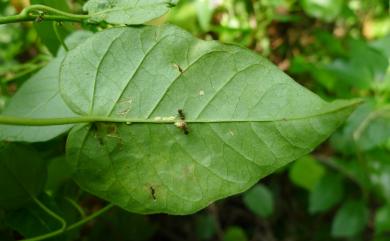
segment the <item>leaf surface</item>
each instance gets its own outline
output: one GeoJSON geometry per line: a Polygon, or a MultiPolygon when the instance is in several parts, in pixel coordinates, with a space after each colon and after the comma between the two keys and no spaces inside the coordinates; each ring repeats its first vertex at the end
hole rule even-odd
{"type": "MultiPolygon", "coordinates": [[[[60,48],[57,58],[53,59],[50,63],[29,79],[19,88],[17,92],[12,98],[4,110],[0,115],[28,118],[50,118],[73,117],[77,116],[65,103],[62,99],[59,92],[59,77],[60,65],[63,60],[65,53],[64,49],[60,48]]],[[[68,125],[46,126],[24,126],[0,125],[0,140],[30,142],[43,142],[54,138],[68,131],[74,125],[70,124],[68,125]]],[[[91,32],[83,31],[76,31],[69,36],[65,41],[69,48],[73,48],[93,34],[91,32]]]]}
{"type": "Polygon", "coordinates": [[[103,21],[113,24],[128,24],[132,25],[143,24],[147,22],[157,18],[163,15],[168,12],[168,10],[178,2],[177,0],[89,0],[83,7],[85,11],[88,11],[90,17],[90,21],[98,22],[103,21]]]}
{"type": "Polygon", "coordinates": [[[74,171],[74,178],[82,188],[133,212],[144,213],[164,212],[174,214],[186,214],[194,212],[221,198],[244,191],[268,174],[311,151],[334,131],[354,109],[359,101],[340,101],[328,103],[296,83],[290,78],[265,59],[250,51],[236,46],[198,40],[183,30],[168,25],[159,27],[115,28],[98,33],[75,49],[69,52],[61,67],[60,87],[62,96],[71,109],[82,116],[106,117],[107,122],[78,126],[71,131],[67,144],[68,159],[74,171]],[[188,136],[172,122],[180,122],[179,109],[183,109],[189,132],[188,136]]]}
{"type": "MultiPolygon", "coordinates": [[[[67,106],[63,101],[59,93],[58,76],[60,65],[62,58],[54,60],[27,81],[22,86],[11,100],[2,113],[2,115],[29,118],[50,118],[71,117],[75,115],[67,106]]],[[[44,126],[22,126],[0,125],[0,139],[8,141],[19,141],[30,142],[47,141],[69,130],[74,125],[44,126]]]]}

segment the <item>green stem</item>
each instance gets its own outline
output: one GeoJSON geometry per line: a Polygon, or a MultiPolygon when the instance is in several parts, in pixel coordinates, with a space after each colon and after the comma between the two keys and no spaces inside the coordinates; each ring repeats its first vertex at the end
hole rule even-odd
{"type": "Polygon", "coordinates": [[[34,202],[48,214],[61,223],[61,228],[52,232],[46,234],[31,238],[22,240],[23,241],[37,241],[46,239],[51,238],[58,235],[62,233],[66,230],[66,221],[61,217],[51,210],[36,198],[33,198],[34,202]]]}
{"type": "MultiPolygon", "coordinates": [[[[125,123],[127,124],[138,123],[168,124],[171,123],[177,124],[181,121],[176,116],[162,117],[156,117],[152,119],[140,119],[124,118],[104,116],[85,116],[62,118],[45,118],[41,119],[37,118],[28,118],[12,116],[0,116],[0,124],[11,125],[34,126],[44,126],[57,125],[74,124],[81,123],[102,122],[125,123]]],[[[348,108],[352,105],[347,105],[338,109],[331,110],[321,113],[316,114],[309,116],[301,116],[289,118],[273,119],[265,119],[261,120],[257,119],[251,119],[219,120],[221,119],[211,120],[205,119],[185,120],[185,123],[237,123],[260,122],[283,122],[297,120],[303,120],[307,119],[321,116],[336,112],[341,110],[345,108],[348,108]]],[[[356,101],[354,105],[361,103],[356,101]]]]}
{"type": "Polygon", "coordinates": [[[87,15],[83,15],[73,14],[65,12],[43,5],[32,5],[22,10],[21,14],[9,16],[0,17],[0,24],[14,23],[19,22],[34,21],[38,19],[49,21],[61,21],[78,22],[82,22],[90,17],[87,15]]]}
{"type": "Polygon", "coordinates": [[[65,50],[67,53],[69,50],[69,48],[68,48],[59,31],[58,27],[60,24],[60,22],[53,22],[53,29],[58,40],[65,50]]]}
{"type": "Polygon", "coordinates": [[[53,232],[49,233],[43,235],[28,239],[20,240],[23,241],[38,241],[54,237],[63,233],[77,228],[85,224],[95,218],[103,214],[108,211],[116,205],[112,204],[109,204],[103,208],[82,219],[79,221],[67,227],[66,224],[65,220],[49,209],[42,203],[37,199],[34,198],[34,201],[46,212],[54,218],[61,222],[62,226],[61,228],[53,232]]]}
{"type": "MultiPolygon", "coordinates": [[[[14,71],[12,71],[18,73],[13,76],[8,78],[4,78],[2,81],[2,83],[6,83],[11,82],[19,78],[29,74],[40,69],[46,65],[48,63],[44,63],[35,65],[31,64],[30,66],[26,65],[21,68],[18,70],[14,71]],[[24,69],[22,68],[24,67],[24,69]]],[[[4,75],[0,73],[0,76],[4,75]]]]}
{"type": "Polygon", "coordinates": [[[35,11],[37,12],[41,11],[46,12],[53,14],[60,15],[58,16],[63,16],[76,19],[86,19],[90,17],[88,15],[84,15],[74,14],[66,12],[44,5],[37,4],[35,5],[31,5],[23,9],[21,13],[19,14],[23,15],[27,15],[35,11]]]}

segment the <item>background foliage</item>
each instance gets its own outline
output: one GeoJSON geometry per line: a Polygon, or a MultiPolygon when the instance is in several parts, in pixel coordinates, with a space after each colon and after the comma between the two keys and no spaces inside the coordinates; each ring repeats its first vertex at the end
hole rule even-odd
{"type": "MultiPolygon", "coordinates": [[[[62,240],[221,240],[231,241],[260,240],[268,241],[286,240],[364,240],[385,241],[390,239],[390,29],[389,2],[385,0],[274,0],[183,0],[167,15],[153,22],[156,24],[171,22],[184,28],[202,39],[214,39],[227,43],[234,43],[250,48],[267,57],[296,80],[325,99],[364,97],[365,102],[331,138],[311,154],[300,159],[263,180],[246,193],[214,203],[208,208],[190,216],[153,215],[149,216],[134,215],[116,208],[79,230],[75,229],[55,239],[62,240]]],[[[26,79],[43,67],[59,49],[60,44],[52,32],[51,23],[0,24],[0,111],[10,98],[26,79]]],[[[45,187],[46,192],[39,197],[46,205],[66,217],[66,221],[73,222],[85,214],[75,204],[80,202],[82,207],[91,213],[105,205],[94,197],[81,191],[70,179],[64,159],[63,144],[65,140],[62,136],[48,142],[16,147],[42,161],[42,165],[32,167],[37,172],[47,176],[45,187]]],[[[33,236],[57,229],[60,224],[51,217],[35,208],[33,203],[26,203],[24,208],[6,212],[0,209],[0,240],[13,240],[25,236],[33,236]]],[[[84,1],[44,0],[32,0],[32,3],[48,4],[59,9],[80,12],[84,1]]],[[[20,11],[29,1],[10,1],[0,0],[0,11],[3,16],[20,11]]],[[[62,37],[81,27],[74,24],[65,24],[60,28],[62,37]]],[[[8,160],[9,152],[2,152],[1,160],[8,160]]],[[[92,26],[82,26],[92,31],[97,30],[92,26]]],[[[20,177],[28,180],[29,176],[22,173],[20,177]]],[[[32,193],[37,187],[32,186],[28,188],[32,193]]],[[[0,203],[6,197],[1,193],[0,203]]],[[[21,191],[20,201],[25,200],[21,191]]],[[[8,168],[10,163],[2,161],[8,168]]]]}

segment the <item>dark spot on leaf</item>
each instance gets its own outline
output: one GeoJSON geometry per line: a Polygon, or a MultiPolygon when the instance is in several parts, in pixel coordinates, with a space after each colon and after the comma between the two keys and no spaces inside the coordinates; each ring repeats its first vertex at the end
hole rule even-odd
{"type": "Polygon", "coordinates": [[[153,186],[150,186],[150,192],[153,200],[156,200],[156,192],[153,186]]]}
{"type": "Polygon", "coordinates": [[[96,138],[100,145],[104,145],[104,143],[99,131],[99,128],[98,123],[92,123],[91,125],[91,129],[90,129],[94,136],[96,138]]]}

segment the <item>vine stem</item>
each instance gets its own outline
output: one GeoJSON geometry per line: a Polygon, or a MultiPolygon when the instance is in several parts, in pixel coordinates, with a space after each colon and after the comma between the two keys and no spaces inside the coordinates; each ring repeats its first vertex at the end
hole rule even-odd
{"type": "Polygon", "coordinates": [[[61,22],[53,22],[53,29],[58,40],[65,50],[67,53],[69,50],[69,49],[61,35],[59,31],[58,26],[61,25],[61,22]]]}
{"type": "Polygon", "coordinates": [[[10,125],[33,126],[46,126],[57,125],[76,124],[80,123],[103,122],[110,122],[131,124],[132,123],[175,123],[174,119],[165,120],[131,119],[120,118],[100,116],[82,116],[78,117],[56,118],[46,118],[42,119],[36,118],[29,118],[9,116],[0,116],[0,124],[10,125]]]}
{"type": "Polygon", "coordinates": [[[10,16],[0,17],[0,24],[14,23],[19,22],[33,21],[38,20],[59,21],[82,22],[90,17],[89,15],[84,15],[74,14],[66,12],[53,8],[43,5],[38,4],[36,5],[31,5],[23,9],[18,15],[14,15],[10,16]]]}
{"type": "Polygon", "coordinates": [[[111,203],[104,207],[88,216],[73,224],[67,227],[65,231],[69,231],[79,227],[92,220],[113,208],[115,205],[111,203]]]}

